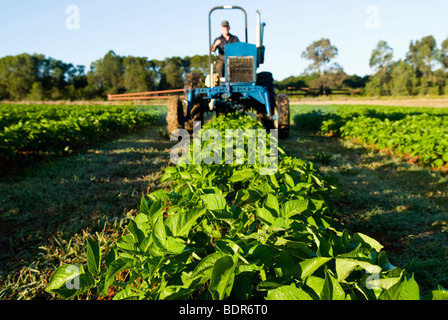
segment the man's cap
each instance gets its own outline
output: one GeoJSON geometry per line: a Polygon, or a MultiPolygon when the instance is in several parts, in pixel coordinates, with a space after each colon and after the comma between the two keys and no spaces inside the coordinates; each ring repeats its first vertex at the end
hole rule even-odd
{"type": "Polygon", "coordinates": [[[223,20],[225,21],[222,21],[221,26],[224,27],[230,27],[229,22],[227,20],[223,20]]]}

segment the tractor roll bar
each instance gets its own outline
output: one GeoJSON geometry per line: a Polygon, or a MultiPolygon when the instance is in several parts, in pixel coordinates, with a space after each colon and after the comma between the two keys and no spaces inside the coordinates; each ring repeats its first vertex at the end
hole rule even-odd
{"type": "MultiPolygon", "coordinates": [[[[213,76],[212,51],[211,52],[212,42],[211,18],[211,15],[213,11],[223,9],[237,9],[242,10],[245,16],[245,41],[247,44],[248,40],[247,17],[247,14],[245,10],[241,7],[239,6],[228,5],[224,6],[218,6],[211,9],[209,13],[209,56],[210,76],[211,80],[213,76]]],[[[210,80],[211,87],[213,87],[213,82],[214,81],[210,80]]]]}

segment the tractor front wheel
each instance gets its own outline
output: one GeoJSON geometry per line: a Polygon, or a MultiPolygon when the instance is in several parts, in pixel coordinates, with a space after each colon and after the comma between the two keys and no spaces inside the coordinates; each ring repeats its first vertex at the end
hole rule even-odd
{"type": "Polygon", "coordinates": [[[183,108],[181,100],[177,96],[173,96],[169,98],[167,108],[167,115],[166,117],[167,127],[168,132],[171,136],[171,134],[174,130],[179,129],[184,127],[184,121],[183,108]]]}
{"type": "MultiPolygon", "coordinates": [[[[200,121],[202,125],[205,108],[206,107],[201,94],[200,94],[195,97],[192,108],[188,115],[188,110],[185,110],[185,120],[184,126],[187,131],[191,133],[193,132],[194,121],[200,121]]],[[[194,89],[202,87],[201,75],[197,73],[189,73],[185,75],[184,81],[185,97],[187,96],[187,89],[194,89]]]]}
{"type": "Polygon", "coordinates": [[[277,119],[273,121],[274,127],[276,129],[278,129],[278,139],[284,139],[288,138],[289,134],[290,120],[290,108],[288,96],[285,94],[278,94],[276,97],[276,101],[273,112],[273,116],[277,116],[277,119]]]}

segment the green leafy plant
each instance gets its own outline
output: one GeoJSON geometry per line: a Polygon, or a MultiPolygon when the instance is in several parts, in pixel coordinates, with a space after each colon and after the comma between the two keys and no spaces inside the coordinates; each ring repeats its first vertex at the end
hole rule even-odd
{"type": "Polygon", "coordinates": [[[315,111],[295,115],[295,122],[299,127],[323,134],[335,134],[347,138],[354,138],[363,143],[374,145],[380,149],[388,149],[398,154],[417,159],[424,165],[430,167],[442,167],[448,162],[448,114],[445,109],[432,110],[428,108],[406,108],[392,107],[382,108],[378,106],[367,106],[363,108],[356,108],[342,107],[331,112],[315,111]]]}
{"type": "MultiPolygon", "coordinates": [[[[361,233],[350,234],[346,231],[339,231],[339,225],[333,218],[332,197],[339,197],[339,187],[334,179],[324,175],[312,164],[280,152],[277,173],[270,175],[261,175],[258,164],[180,164],[165,169],[161,181],[170,185],[170,191],[158,190],[142,197],[138,214],[130,220],[125,234],[114,243],[108,253],[104,254],[96,243],[88,239],[87,260],[87,272],[84,266],[60,266],[50,278],[46,291],[65,299],[79,297],[89,291],[95,295],[114,299],[153,300],[186,299],[223,299],[324,300],[338,300],[419,299],[419,288],[415,279],[400,268],[393,266],[377,241],[361,233]],[[79,287],[72,288],[75,277],[79,287]],[[65,270],[78,270],[71,274],[65,270]]],[[[228,128],[255,128],[259,125],[252,118],[233,115],[226,122],[216,117],[203,128],[218,128],[222,132],[228,128]]],[[[437,290],[432,296],[444,296],[444,290],[437,290]]]]}
{"type": "Polygon", "coordinates": [[[98,141],[115,133],[128,131],[136,127],[149,124],[156,119],[155,114],[141,110],[140,108],[128,106],[112,106],[90,105],[83,106],[57,105],[1,105],[0,110],[0,158],[13,159],[17,152],[43,152],[64,153],[71,149],[90,143],[98,141]]]}

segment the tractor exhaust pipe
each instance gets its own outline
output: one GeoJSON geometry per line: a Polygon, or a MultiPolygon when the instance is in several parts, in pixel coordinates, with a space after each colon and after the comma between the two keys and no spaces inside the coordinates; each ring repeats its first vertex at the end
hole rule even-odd
{"type": "Polygon", "coordinates": [[[261,34],[261,20],[260,13],[258,10],[256,11],[257,15],[256,34],[256,46],[257,48],[261,47],[262,43],[261,34]]]}
{"type": "Polygon", "coordinates": [[[265,48],[263,45],[264,28],[266,24],[263,22],[261,22],[261,16],[259,11],[258,10],[256,11],[257,15],[256,34],[256,38],[257,58],[257,67],[259,67],[259,65],[264,63],[264,58],[265,48]]]}

